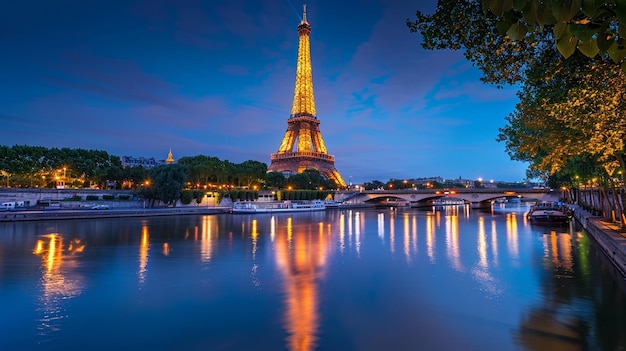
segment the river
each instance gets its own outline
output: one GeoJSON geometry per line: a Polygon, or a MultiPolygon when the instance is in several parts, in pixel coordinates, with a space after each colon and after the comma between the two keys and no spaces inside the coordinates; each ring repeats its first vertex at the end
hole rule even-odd
{"type": "Polygon", "coordinates": [[[626,283],[586,234],[575,224],[553,228],[532,225],[524,218],[525,206],[517,204],[479,211],[460,206],[424,210],[381,208],[330,210],[312,213],[195,215],[163,217],[0,223],[0,350],[528,350],[626,350],[626,283]]]}

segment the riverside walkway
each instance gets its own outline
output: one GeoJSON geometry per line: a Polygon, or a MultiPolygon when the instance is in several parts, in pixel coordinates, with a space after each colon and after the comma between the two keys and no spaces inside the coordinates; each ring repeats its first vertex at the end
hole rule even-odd
{"type": "Polygon", "coordinates": [[[604,253],[625,278],[626,276],[626,229],[622,228],[618,225],[609,221],[602,217],[593,216],[590,213],[575,205],[569,205],[574,211],[574,217],[593,238],[597,242],[604,253]]]}

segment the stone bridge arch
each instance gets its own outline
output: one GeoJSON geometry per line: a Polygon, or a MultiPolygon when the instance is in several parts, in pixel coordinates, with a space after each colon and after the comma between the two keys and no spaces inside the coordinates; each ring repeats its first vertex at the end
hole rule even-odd
{"type": "Polygon", "coordinates": [[[560,192],[549,189],[462,189],[440,190],[418,190],[408,189],[406,190],[374,190],[355,192],[338,192],[334,195],[336,201],[358,204],[389,204],[404,205],[409,204],[413,207],[428,206],[436,199],[444,199],[446,198],[460,200],[471,205],[472,208],[481,208],[490,207],[494,200],[500,198],[523,198],[541,201],[558,201],[561,196],[560,192]]]}

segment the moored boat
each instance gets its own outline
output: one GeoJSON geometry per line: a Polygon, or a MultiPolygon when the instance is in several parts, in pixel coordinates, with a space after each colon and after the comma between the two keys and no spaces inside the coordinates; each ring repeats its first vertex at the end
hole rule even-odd
{"type": "Polygon", "coordinates": [[[563,224],[568,223],[571,216],[571,211],[566,205],[561,202],[542,202],[532,205],[527,215],[528,219],[533,223],[544,224],[563,224]]]}
{"type": "Polygon", "coordinates": [[[235,202],[232,207],[232,213],[263,213],[286,212],[295,212],[318,211],[326,209],[325,201],[321,200],[314,200],[310,201],[255,201],[235,202]]]}

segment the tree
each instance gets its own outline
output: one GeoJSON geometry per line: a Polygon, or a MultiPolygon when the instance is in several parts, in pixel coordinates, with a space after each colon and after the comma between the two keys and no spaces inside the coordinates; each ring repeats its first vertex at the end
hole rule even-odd
{"type": "Polygon", "coordinates": [[[568,58],[578,49],[581,53],[590,58],[600,57],[610,61],[626,72],[626,8],[626,0],[556,0],[550,1],[528,0],[482,0],[483,10],[491,12],[499,18],[498,25],[500,33],[509,37],[514,40],[527,40],[532,42],[534,38],[530,31],[552,32],[554,44],[563,57],[568,58]]]}
{"type": "Polygon", "coordinates": [[[626,178],[624,136],[624,74],[615,63],[624,61],[624,22],[619,13],[624,10],[624,1],[580,1],[560,0],[540,2],[533,0],[515,0],[453,1],[439,1],[435,14],[427,16],[417,11],[417,21],[408,23],[410,30],[422,32],[424,40],[423,46],[428,49],[464,49],[464,56],[484,72],[483,80],[494,85],[520,83],[519,102],[514,110],[507,118],[508,125],[501,129],[498,140],[506,143],[507,151],[512,159],[531,162],[528,175],[548,175],[565,180],[558,172],[575,172],[581,158],[594,163],[593,169],[603,168],[610,176],[617,170],[626,178]],[[612,61],[601,55],[604,49],[612,61]],[[535,24],[529,30],[525,23],[535,24]]]}
{"type": "Polygon", "coordinates": [[[150,171],[151,185],[155,190],[155,198],[161,201],[167,205],[174,205],[181,195],[181,191],[185,184],[187,178],[186,167],[180,164],[172,164],[168,165],[162,165],[155,167],[150,171]]]}
{"type": "Polygon", "coordinates": [[[280,189],[284,188],[287,182],[286,178],[285,177],[282,172],[267,172],[265,176],[265,183],[267,187],[271,189],[273,188],[280,189]]]}
{"type": "Polygon", "coordinates": [[[239,175],[239,181],[240,185],[245,185],[249,187],[256,185],[258,186],[263,180],[267,172],[268,167],[265,163],[257,161],[251,160],[247,160],[237,166],[239,175]]]}
{"type": "Polygon", "coordinates": [[[386,184],[378,180],[373,180],[370,182],[365,182],[364,185],[365,190],[372,190],[379,189],[382,188],[386,184]]]}

